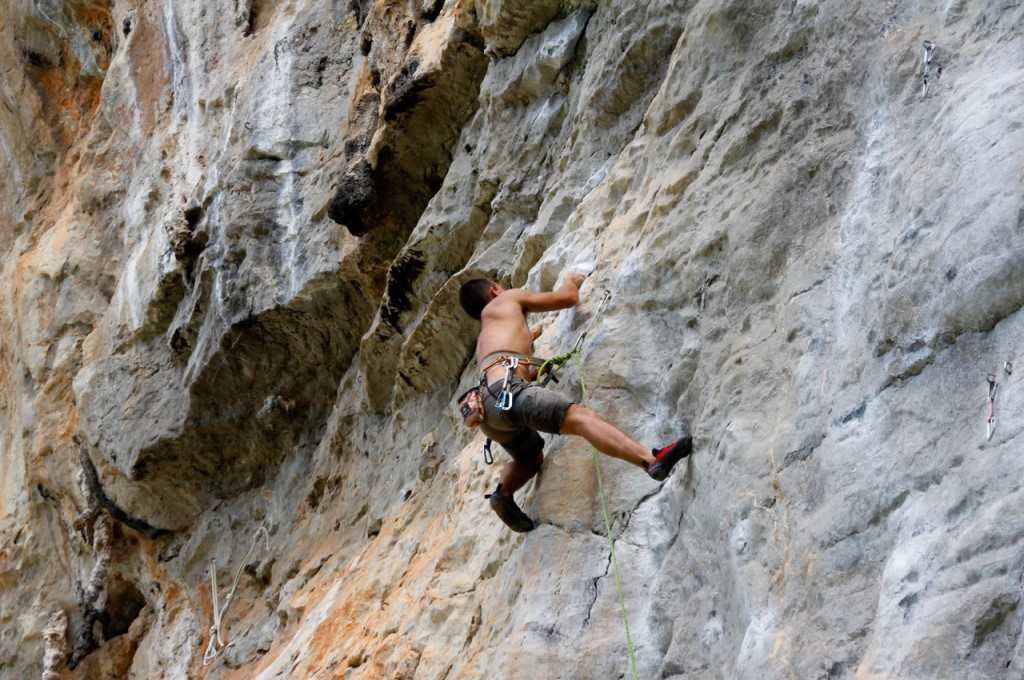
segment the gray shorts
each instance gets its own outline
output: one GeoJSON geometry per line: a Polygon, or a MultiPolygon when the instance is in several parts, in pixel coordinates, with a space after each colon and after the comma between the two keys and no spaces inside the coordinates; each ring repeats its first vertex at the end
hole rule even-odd
{"type": "Polygon", "coordinates": [[[535,385],[515,377],[510,383],[513,399],[511,411],[501,411],[496,406],[502,390],[502,381],[497,381],[483,388],[484,421],[481,428],[488,437],[500,444],[517,462],[532,463],[543,448],[544,443],[538,432],[558,434],[567,412],[573,402],[557,392],[535,385]]]}

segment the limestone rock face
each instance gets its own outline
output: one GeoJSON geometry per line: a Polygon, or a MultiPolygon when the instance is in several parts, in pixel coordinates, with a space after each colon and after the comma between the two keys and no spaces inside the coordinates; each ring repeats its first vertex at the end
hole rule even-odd
{"type": "Polygon", "coordinates": [[[580,679],[632,677],[622,616],[629,622],[638,678],[863,679],[1024,678],[1024,313],[1024,5],[1004,2],[537,1],[0,0],[0,516],[0,678],[580,679]],[[578,308],[542,316],[538,354],[557,355],[587,332],[582,358],[564,370],[559,388],[578,400],[585,381],[590,405],[651,446],[669,441],[690,421],[696,452],[663,484],[570,438],[548,437],[544,471],[518,497],[540,526],[525,536],[507,532],[483,500],[499,474],[480,457],[482,437],[461,427],[450,401],[475,380],[471,357],[477,325],[457,308],[458,285],[477,274],[543,290],[571,268],[591,270],[578,308]],[[594,468],[600,465],[621,581],[622,613],[594,468]]]}

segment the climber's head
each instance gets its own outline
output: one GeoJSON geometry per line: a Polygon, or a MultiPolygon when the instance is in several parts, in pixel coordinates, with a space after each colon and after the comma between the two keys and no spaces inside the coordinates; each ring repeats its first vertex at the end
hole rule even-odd
{"type": "Polygon", "coordinates": [[[461,286],[459,294],[460,304],[467,314],[473,318],[479,320],[483,309],[488,303],[504,291],[500,285],[486,278],[478,278],[466,282],[461,286]]]}

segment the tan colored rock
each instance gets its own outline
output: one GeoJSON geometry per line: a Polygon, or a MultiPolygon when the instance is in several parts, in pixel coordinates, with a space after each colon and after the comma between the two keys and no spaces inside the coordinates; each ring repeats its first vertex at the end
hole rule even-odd
{"type": "Polygon", "coordinates": [[[223,7],[194,0],[0,2],[0,558],[0,677],[461,679],[628,678],[627,648],[594,469],[602,476],[640,678],[1017,678],[1022,668],[1020,386],[1022,323],[1021,190],[1023,9],[1010,3],[688,2],[242,1],[223,7]],[[476,326],[456,305],[460,282],[484,274],[507,284],[548,288],[570,267],[590,271],[578,309],[545,316],[538,353],[556,355],[587,332],[582,361],[564,371],[558,388],[578,399],[585,380],[591,405],[652,447],[675,437],[684,418],[693,424],[697,453],[663,485],[568,438],[550,437],[543,472],[518,498],[540,526],[525,537],[506,532],[483,499],[499,473],[481,460],[482,436],[460,428],[450,401],[477,378],[469,363],[476,326]],[[230,645],[211,666],[201,666],[212,616],[209,563],[221,574],[243,574],[223,627],[230,645]],[[90,601],[97,645],[73,671],[61,665],[85,626],[90,601]],[[96,465],[96,484],[79,484],[84,453],[96,465]],[[999,383],[987,437],[988,373],[999,383]],[[259,526],[269,530],[269,547],[247,554],[259,526]]]}
{"type": "Polygon", "coordinates": [[[525,3],[509,2],[505,0],[475,0],[475,7],[479,28],[489,48],[497,55],[506,56],[516,52],[528,36],[541,31],[557,18],[561,11],[570,11],[582,5],[592,8],[594,3],[584,2],[564,2],[560,0],[544,0],[537,2],[525,3]]]}
{"type": "Polygon", "coordinates": [[[45,649],[43,664],[42,680],[60,680],[62,674],[61,670],[66,663],[68,655],[68,644],[67,640],[68,620],[66,613],[62,610],[56,610],[50,617],[46,626],[43,630],[45,649]]]}

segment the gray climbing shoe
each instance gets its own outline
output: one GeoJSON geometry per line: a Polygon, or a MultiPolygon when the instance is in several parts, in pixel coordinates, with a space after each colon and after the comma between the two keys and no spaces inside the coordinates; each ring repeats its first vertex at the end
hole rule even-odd
{"type": "Polygon", "coordinates": [[[648,474],[657,481],[662,481],[668,477],[675,464],[692,453],[692,438],[689,432],[689,427],[684,424],[684,435],[674,442],[659,449],[652,449],[656,462],[647,467],[648,474]]]}
{"type": "Polygon", "coordinates": [[[516,504],[513,496],[502,493],[500,483],[494,493],[487,495],[491,507],[502,521],[513,531],[522,533],[532,531],[535,527],[534,522],[516,504]]]}

